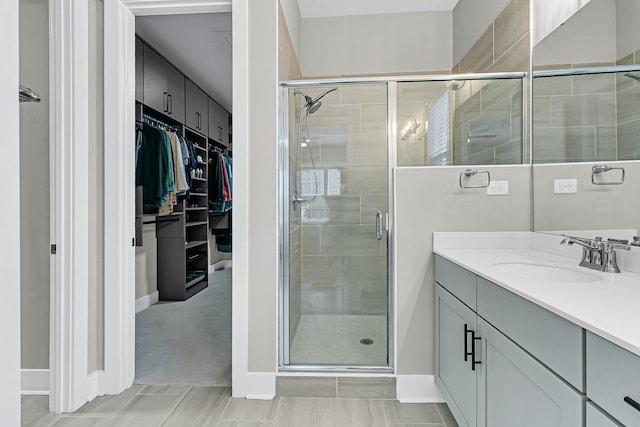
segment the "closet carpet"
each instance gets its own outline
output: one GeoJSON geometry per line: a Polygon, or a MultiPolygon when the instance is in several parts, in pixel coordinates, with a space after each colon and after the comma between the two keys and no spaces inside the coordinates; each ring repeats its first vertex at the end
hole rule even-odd
{"type": "Polygon", "coordinates": [[[165,384],[186,385],[231,386],[231,273],[232,269],[222,269],[209,275],[209,287],[184,302],[161,302],[152,306],[136,315],[136,365],[135,384],[165,384]]]}

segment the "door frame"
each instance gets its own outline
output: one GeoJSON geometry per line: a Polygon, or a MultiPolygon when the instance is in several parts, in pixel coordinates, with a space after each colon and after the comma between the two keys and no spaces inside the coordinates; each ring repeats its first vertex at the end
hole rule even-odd
{"type": "Polygon", "coordinates": [[[0,249],[0,267],[4,283],[3,296],[0,300],[0,332],[4,347],[0,353],[0,411],[4,423],[8,425],[19,425],[20,421],[20,252],[20,145],[18,89],[19,83],[19,0],[7,0],[0,2],[0,37],[6,41],[3,53],[4,63],[0,71],[0,114],[3,118],[3,131],[5,142],[3,146],[3,156],[4,164],[0,171],[0,175],[4,182],[10,183],[6,189],[5,198],[11,201],[11,207],[3,212],[3,220],[0,224],[0,233],[3,239],[3,243],[0,249]]]}
{"type": "MultiPolygon", "coordinates": [[[[88,158],[88,8],[86,0],[52,0],[50,4],[50,95],[51,231],[52,243],[57,244],[58,251],[51,264],[50,360],[50,410],[57,413],[72,412],[99,395],[120,393],[132,385],[135,372],[135,250],[131,243],[134,233],[134,158],[130,143],[134,127],[135,81],[135,16],[198,13],[233,12],[233,94],[234,150],[236,154],[234,177],[234,215],[240,225],[248,223],[248,26],[248,0],[104,0],[104,104],[105,134],[104,157],[105,200],[117,200],[119,203],[105,203],[104,278],[104,370],[87,373],[88,341],[88,158]]],[[[242,267],[233,270],[232,371],[234,397],[247,395],[248,353],[248,272],[242,267]]],[[[241,228],[234,233],[234,261],[242,266],[248,266],[248,231],[241,228]]]]}

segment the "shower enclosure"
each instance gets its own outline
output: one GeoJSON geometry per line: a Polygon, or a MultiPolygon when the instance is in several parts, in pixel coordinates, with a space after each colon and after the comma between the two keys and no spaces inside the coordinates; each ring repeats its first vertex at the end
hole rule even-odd
{"type": "Polygon", "coordinates": [[[281,255],[280,330],[280,370],[331,370],[379,372],[394,372],[393,247],[392,171],[397,166],[436,166],[460,164],[522,163],[524,154],[522,132],[522,73],[478,76],[440,76],[402,81],[382,79],[283,83],[281,88],[280,141],[280,251],[281,255]]]}

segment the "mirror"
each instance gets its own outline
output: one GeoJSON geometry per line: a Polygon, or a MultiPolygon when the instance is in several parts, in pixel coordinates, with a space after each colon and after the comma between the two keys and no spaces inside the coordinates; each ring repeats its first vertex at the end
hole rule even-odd
{"type": "Polygon", "coordinates": [[[534,196],[534,230],[592,238],[599,235],[630,240],[640,232],[640,121],[640,26],[640,2],[636,0],[592,0],[533,48],[532,113],[533,186],[534,196]]]}

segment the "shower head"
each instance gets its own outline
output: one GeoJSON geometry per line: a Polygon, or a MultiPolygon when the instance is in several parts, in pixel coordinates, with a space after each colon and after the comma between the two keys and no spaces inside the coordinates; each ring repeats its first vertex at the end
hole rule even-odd
{"type": "Polygon", "coordinates": [[[308,114],[312,114],[319,110],[322,104],[320,100],[329,93],[338,89],[335,87],[327,90],[323,92],[315,98],[312,98],[303,92],[299,91],[295,91],[294,94],[298,94],[304,97],[306,102],[305,107],[307,110],[308,114]]]}
{"type": "Polygon", "coordinates": [[[626,73],[625,76],[635,80],[640,81],[640,76],[637,75],[632,73],[626,73]]]}

